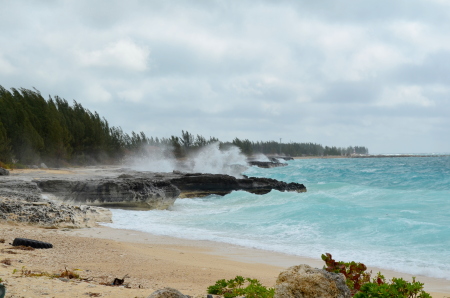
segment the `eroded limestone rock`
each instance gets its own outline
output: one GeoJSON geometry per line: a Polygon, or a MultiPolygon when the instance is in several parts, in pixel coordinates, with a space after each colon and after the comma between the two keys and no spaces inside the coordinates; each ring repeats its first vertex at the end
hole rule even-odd
{"type": "Polygon", "coordinates": [[[136,178],[108,178],[102,179],[78,180],[48,179],[37,181],[39,188],[45,193],[49,193],[62,200],[67,203],[74,204],[83,204],[95,206],[125,208],[154,209],[158,209],[162,210],[171,207],[180,194],[179,189],[167,181],[152,181],[148,179],[136,178]]]}
{"type": "Polygon", "coordinates": [[[40,191],[35,182],[20,180],[2,180],[0,183],[0,220],[34,224],[42,226],[69,227],[79,228],[84,227],[92,227],[96,225],[96,222],[111,222],[112,214],[108,209],[98,207],[84,206],[72,206],[55,201],[43,198],[40,191]]]}
{"type": "Polygon", "coordinates": [[[146,298],[188,298],[188,297],[177,290],[173,288],[167,287],[162,289],[161,289],[154,292],[149,296],[146,298]]]}
{"type": "Polygon", "coordinates": [[[280,274],[276,282],[274,298],[315,298],[319,297],[324,298],[350,298],[351,296],[349,288],[345,285],[345,277],[341,274],[332,273],[322,269],[313,268],[305,264],[297,266],[293,266],[282,272],[280,274]]]}

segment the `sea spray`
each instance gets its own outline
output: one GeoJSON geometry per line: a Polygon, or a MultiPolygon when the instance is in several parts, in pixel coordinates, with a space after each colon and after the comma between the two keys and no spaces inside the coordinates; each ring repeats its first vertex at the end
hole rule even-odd
{"type": "Polygon", "coordinates": [[[240,177],[242,172],[247,169],[246,157],[241,153],[239,148],[232,146],[224,150],[219,150],[219,144],[218,142],[210,144],[199,150],[200,151],[190,158],[192,161],[192,172],[218,174],[228,174],[236,177],[240,177]]]}
{"type": "Polygon", "coordinates": [[[192,239],[210,240],[303,256],[318,258],[323,252],[330,252],[339,260],[355,260],[372,266],[404,272],[448,279],[450,275],[450,220],[448,216],[448,207],[450,196],[450,157],[432,157],[428,158],[332,159],[291,160],[288,167],[266,169],[252,167],[245,173],[251,176],[268,177],[290,182],[305,183],[308,193],[281,193],[275,190],[263,196],[237,191],[223,197],[215,196],[193,199],[179,199],[169,211],[135,211],[113,210],[114,227],[139,230],[156,234],[192,239]]]}
{"type": "Polygon", "coordinates": [[[132,169],[140,171],[163,172],[172,172],[176,168],[177,162],[172,152],[172,148],[165,146],[143,146],[140,150],[140,155],[129,156],[124,163],[132,168],[132,169]]]}
{"type": "Polygon", "coordinates": [[[141,155],[137,156],[129,157],[126,163],[132,168],[139,171],[170,172],[176,170],[184,172],[197,173],[225,174],[237,177],[242,177],[240,174],[248,168],[245,155],[241,153],[239,147],[231,146],[225,149],[220,149],[218,141],[203,147],[190,153],[185,160],[179,161],[175,158],[172,152],[172,148],[161,146],[162,147],[149,146],[143,147],[140,151],[141,155]]]}

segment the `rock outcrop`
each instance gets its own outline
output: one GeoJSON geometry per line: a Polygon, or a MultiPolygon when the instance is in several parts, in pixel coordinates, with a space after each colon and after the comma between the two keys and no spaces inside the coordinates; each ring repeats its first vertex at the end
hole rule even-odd
{"type": "Polygon", "coordinates": [[[248,164],[252,166],[256,166],[262,168],[270,168],[279,167],[283,167],[289,165],[286,163],[281,163],[277,161],[248,161],[248,164]]]}
{"type": "Polygon", "coordinates": [[[36,183],[44,193],[49,193],[69,204],[83,204],[95,206],[123,208],[148,209],[166,209],[172,205],[177,198],[183,198],[202,197],[210,195],[225,195],[233,191],[242,190],[257,194],[266,194],[272,190],[285,191],[306,192],[305,185],[296,183],[287,183],[267,178],[236,178],[232,176],[219,174],[185,173],[178,172],[168,173],[157,173],[129,171],[125,174],[120,175],[116,178],[103,178],[83,180],[65,179],[41,179],[36,183]]]}
{"type": "Polygon", "coordinates": [[[0,220],[8,221],[12,221],[43,226],[62,227],[74,227],[78,228],[85,227],[92,227],[96,225],[96,222],[111,222],[112,215],[110,211],[104,208],[85,206],[73,206],[43,198],[40,190],[34,182],[18,180],[5,180],[0,182],[0,220]]]}
{"type": "Polygon", "coordinates": [[[97,222],[111,222],[112,213],[107,209],[98,207],[85,206],[72,206],[51,201],[43,201],[37,202],[5,198],[0,197],[0,219],[6,221],[11,221],[32,224],[36,224],[40,226],[78,228],[91,227],[95,226],[97,222]]]}
{"type": "Polygon", "coordinates": [[[146,298],[187,298],[190,297],[182,294],[182,293],[175,289],[173,288],[167,287],[162,289],[161,289],[154,292],[149,296],[146,298]]]}
{"type": "Polygon", "coordinates": [[[225,195],[233,191],[241,190],[256,194],[266,194],[272,190],[285,191],[306,192],[306,188],[303,184],[295,183],[288,183],[268,178],[260,178],[248,177],[241,179],[226,175],[216,174],[187,173],[182,175],[181,173],[179,177],[171,178],[169,181],[181,191],[180,198],[201,197],[213,194],[218,195],[225,195]]]}
{"type": "Polygon", "coordinates": [[[313,268],[305,264],[297,266],[293,266],[282,272],[280,274],[276,282],[274,298],[314,298],[318,297],[325,298],[350,298],[351,296],[350,291],[345,282],[345,277],[341,274],[331,273],[325,270],[313,268]]]}
{"type": "Polygon", "coordinates": [[[126,208],[149,209],[166,209],[172,205],[178,197],[180,192],[177,188],[168,181],[154,180],[150,180],[126,175],[125,178],[107,178],[101,179],[79,180],[44,179],[37,182],[37,184],[42,191],[53,195],[67,203],[79,205],[80,204],[107,207],[126,208]]]}
{"type": "Polygon", "coordinates": [[[0,168],[0,176],[8,176],[10,174],[9,171],[1,167],[0,168]]]}
{"type": "MultiPolygon", "coordinates": [[[[126,169],[84,169],[84,172],[66,171],[60,175],[55,170],[38,172],[15,173],[0,180],[0,197],[15,200],[21,203],[16,204],[11,200],[3,200],[4,212],[15,214],[24,222],[39,222],[31,217],[31,212],[39,213],[48,224],[61,223],[62,214],[66,214],[67,221],[71,223],[75,221],[82,226],[84,223],[74,219],[79,215],[80,218],[92,218],[96,220],[100,215],[80,205],[130,209],[167,209],[172,206],[177,198],[203,197],[210,195],[225,195],[233,191],[241,190],[257,194],[266,194],[272,190],[300,192],[306,192],[305,185],[297,183],[287,183],[267,178],[254,178],[250,177],[238,178],[232,176],[219,174],[183,173],[176,171],[169,173],[139,172],[126,169]],[[54,216],[56,219],[50,221],[51,216],[45,214],[56,214],[58,208],[65,211],[54,216]],[[77,206],[78,209],[68,209],[67,204],[77,206]],[[47,196],[53,200],[43,200],[42,194],[47,196]],[[34,202],[45,202],[42,204],[30,204],[34,202]],[[36,206],[42,206],[42,210],[38,211],[36,206]],[[17,208],[21,204],[25,207],[22,209],[17,208]]],[[[14,217],[3,215],[4,219],[14,217]]]]}

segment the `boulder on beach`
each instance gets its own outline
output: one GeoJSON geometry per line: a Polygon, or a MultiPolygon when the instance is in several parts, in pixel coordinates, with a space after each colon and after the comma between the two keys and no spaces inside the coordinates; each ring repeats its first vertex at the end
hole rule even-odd
{"type": "Polygon", "coordinates": [[[188,298],[188,297],[177,290],[173,288],[167,287],[162,289],[161,289],[154,292],[149,296],[146,298],[188,298]]]}
{"type": "Polygon", "coordinates": [[[6,176],[10,174],[8,170],[5,169],[0,167],[0,176],[6,176]]]}
{"type": "Polygon", "coordinates": [[[304,264],[291,267],[280,273],[276,282],[274,298],[314,298],[318,297],[325,298],[350,298],[351,296],[350,289],[346,286],[345,277],[341,274],[332,273],[322,269],[312,268],[311,266],[304,264]]]}

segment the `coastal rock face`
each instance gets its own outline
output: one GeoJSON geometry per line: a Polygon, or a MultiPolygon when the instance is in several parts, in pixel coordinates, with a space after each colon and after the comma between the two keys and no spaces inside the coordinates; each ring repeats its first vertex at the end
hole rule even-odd
{"type": "Polygon", "coordinates": [[[36,183],[42,191],[53,195],[59,199],[72,204],[83,204],[96,206],[126,208],[149,209],[166,209],[173,205],[177,198],[183,198],[202,197],[210,195],[225,195],[233,191],[242,190],[257,194],[266,194],[272,190],[285,191],[306,192],[305,185],[296,183],[287,183],[267,178],[247,178],[239,179],[232,176],[219,174],[183,173],[178,172],[170,173],[153,173],[129,172],[116,178],[108,178],[85,180],[42,179],[36,183]]]}
{"type": "Polygon", "coordinates": [[[120,178],[95,179],[91,180],[43,180],[37,182],[38,186],[43,192],[52,194],[66,202],[73,204],[83,204],[97,206],[127,208],[152,209],[166,209],[172,205],[181,192],[168,181],[156,181],[124,175],[120,178]]]}
{"type": "Polygon", "coordinates": [[[5,169],[0,167],[0,176],[8,176],[10,174],[8,170],[5,169]]]}
{"type": "Polygon", "coordinates": [[[188,296],[182,294],[182,293],[175,289],[174,288],[166,287],[166,288],[158,290],[154,292],[149,296],[146,298],[188,298],[188,296]]]}
{"type": "Polygon", "coordinates": [[[21,200],[5,198],[0,197],[0,220],[19,222],[43,226],[81,228],[96,226],[96,222],[111,222],[112,214],[108,209],[98,207],[82,206],[71,206],[50,201],[32,202],[21,200]]]}
{"type": "Polygon", "coordinates": [[[344,276],[341,274],[331,273],[322,269],[313,268],[305,264],[297,266],[293,266],[282,272],[280,274],[276,282],[274,298],[314,298],[318,297],[325,298],[350,298],[351,294],[349,289],[346,285],[344,276]]]}
{"type": "Polygon", "coordinates": [[[267,178],[247,178],[239,179],[229,175],[213,174],[190,173],[180,175],[179,177],[171,178],[169,181],[181,191],[180,198],[201,197],[213,194],[218,195],[225,195],[232,192],[232,191],[241,190],[257,194],[265,194],[269,192],[273,189],[280,191],[285,191],[306,192],[306,188],[303,184],[293,183],[289,183],[267,178]]]}
{"type": "Polygon", "coordinates": [[[84,206],[72,206],[49,200],[42,198],[40,190],[34,182],[26,181],[6,180],[0,182],[0,220],[20,222],[22,223],[35,224],[42,226],[71,227],[92,227],[96,225],[96,222],[111,222],[112,215],[110,211],[103,208],[84,206]]]}

